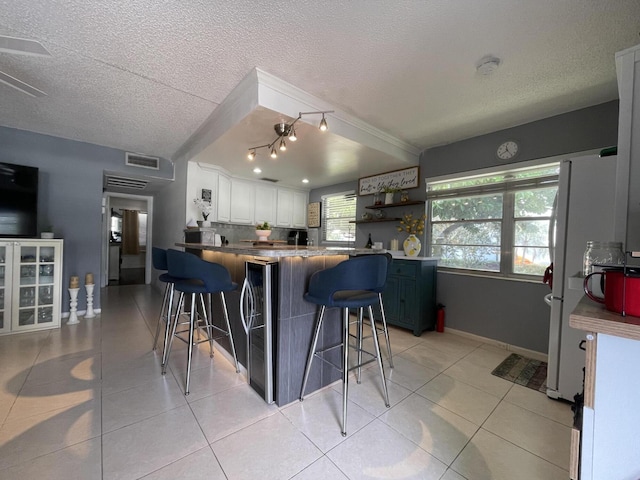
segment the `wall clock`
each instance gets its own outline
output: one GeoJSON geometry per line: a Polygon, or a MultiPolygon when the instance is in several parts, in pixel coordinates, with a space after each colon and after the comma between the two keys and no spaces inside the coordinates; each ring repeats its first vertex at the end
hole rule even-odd
{"type": "Polygon", "coordinates": [[[503,160],[507,160],[515,157],[519,151],[519,147],[517,143],[512,140],[508,140],[510,141],[506,141],[499,146],[498,147],[496,153],[497,157],[503,160]]]}

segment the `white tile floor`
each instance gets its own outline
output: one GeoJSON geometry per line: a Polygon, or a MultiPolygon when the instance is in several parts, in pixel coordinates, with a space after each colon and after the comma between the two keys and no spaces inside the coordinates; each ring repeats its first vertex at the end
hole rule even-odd
{"type": "Polygon", "coordinates": [[[336,384],[282,408],[266,404],[253,392],[224,356],[217,353],[212,361],[204,344],[195,354],[190,396],[182,395],[186,357],[184,347],[177,344],[167,376],[160,375],[159,355],[149,350],[161,297],[148,286],[121,286],[102,290],[102,316],[56,330],[0,337],[0,479],[279,479],[510,479],[567,479],[571,417],[569,405],[548,399],[545,395],[494,377],[489,373],[509,352],[448,333],[426,332],[419,338],[399,328],[391,331],[395,368],[387,371],[391,408],[385,408],[375,364],[363,372],[362,383],[350,382],[348,437],[340,436],[341,386],[336,384]]]}

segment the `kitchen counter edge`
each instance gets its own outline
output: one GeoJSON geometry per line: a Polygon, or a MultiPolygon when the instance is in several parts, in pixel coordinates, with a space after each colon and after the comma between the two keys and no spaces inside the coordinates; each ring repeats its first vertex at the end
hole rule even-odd
{"type": "Polygon", "coordinates": [[[608,310],[602,305],[594,302],[585,296],[581,300],[570,315],[569,323],[571,327],[589,332],[606,334],[634,340],[640,340],[640,317],[630,316],[624,316],[608,310]]]}
{"type": "MultiPolygon", "coordinates": [[[[388,250],[380,250],[363,248],[307,246],[301,246],[295,247],[291,246],[283,247],[257,246],[247,245],[231,244],[223,246],[216,246],[208,244],[196,243],[176,243],[175,246],[197,250],[208,250],[223,253],[271,257],[286,257],[301,256],[305,257],[318,256],[366,254],[386,253],[388,250]]],[[[437,261],[438,257],[410,257],[399,254],[395,252],[391,252],[394,259],[398,259],[420,261],[437,261]]]]}

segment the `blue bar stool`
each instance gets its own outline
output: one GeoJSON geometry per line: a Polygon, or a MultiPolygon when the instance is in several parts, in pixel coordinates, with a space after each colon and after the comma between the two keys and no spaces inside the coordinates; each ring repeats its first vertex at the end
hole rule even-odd
{"type": "Polygon", "coordinates": [[[176,311],[172,321],[172,327],[171,334],[163,361],[162,373],[165,375],[174,338],[178,338],[188,344],[188,358],[185,388],[185,395],[189,395],[191,363],[194,343],[194,330],[199,327],[199,315],[196,302],[197,297],[200,302],[202,317],[207,334],[207,338],[198,342],[210,341],[210,356],[213,357],[213,329],[221,333],[217,338],[228,336],[237,372],[240,372],[233,339],[224,292],[237,289],[237,284],[233,282],[227,269],[219,264],[203,260],[192,254],[176,250],[170,249],[167,252],[167,260],[170,275],[176,278],[174,289],[180,293],[176,311]],[[210,320],[207,307],[204,300],[204,295],[210,295],[216,293],[220,294],[224,317],[226,324],[226,330],[215,326],[210,320]],[[180,322],[180,312],[184,304],[185,294],[191,294],[191,309],[188,322],[180,322]],[[187,329],[177,330],[178,324],[189,325],[187,329]],[[188,339],[183,338],[179,335],[188,332],[188,339]]]}
{"type": "Polygon", "coordinates": [[[165,326],[165,338],[163,352],[166,350],[170,321],[173,309],[173,302],[174,284],[176,279],[168,274],[167,255],[166,250],[156,247],[152,247],[152,262],[153,266],[156,270],[163,271],[158,277],[160,281],[165,283],[162,305],[159,315],[152,349],[156,351],[160,331],[163,322],[165,326]]]}
{"type": "MultiPolygon", "coordinates": [[[[364,307],[368,308],[375,351],[370,361],[377,360],[381,376],[385,405],[389,408],[389,399],[374,317],[371,306],[379,300],[378,294],[374,290],[386,282],[388,261],[384,256],[372,254],[354,257],[344,261],[334,267],[317,272],[311,276],[308,290],[304,296],[305,300],[320,306],[303,379],[300,397],[300,401],[304,401],[304,394],[312,363],[315,356],[326,362],[321,356],[323,352],[342,347],[342,367],[330,364],[341,371],[343,387],[343,409],[341,432],[346,437],[349,358],[349,308],[359,308],[358,322],[360,330],[364,307]],[[317,343],[326,308],[337,307],[342,309],[342,342],[317,352],[317,343]]],[[[361,368],[361,347],[357,345],[359,363],[350,369],[361,368]]]]}
{"type": "MultiPolygon", "coordinates": [[[[371,290],[378,294],[379,306],[381,317],[381,327],[376,328],[379,336],[380,332],[384,334],[386,343],[389,362],[389,367],[394,368],[393,364],[392,353],[388,331],[383,301],[382,294],[386,286],[386,275],[384,281],[371,290]]],[[[363,337],[362,326],[362,322],[361,319],[358,323],[358,329],[355,337],[358,344],[358,348],[362,351],[362,344],[363,340],[370,337],[363,337]]],[[[390,253],[379,254],[387,259],[387,271],[389,268],[393,258],[390,253]]],[[[357,382],[360,383],[360,369],[357,370],[357,382]]],[[[359,353],[359,363],[361,363],[361,351],[359,353]]],[[[364,254],[368,256],[372,254],[364,254]]]]}

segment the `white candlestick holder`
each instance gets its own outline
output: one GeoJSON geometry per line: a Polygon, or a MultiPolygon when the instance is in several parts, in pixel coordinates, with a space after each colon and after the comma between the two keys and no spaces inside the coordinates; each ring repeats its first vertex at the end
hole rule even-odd
{"type": "Polygon", "coordinates": [[[79,290],[79,288],[70,288],[68,289],[70,296],[70,314],[69,319],[67,322],[68,325],[72,325],[80,323],[78,319],[77,312],[77,307],[78,303],[77,299],[79,290]]]}
{"type": "Polygon", "coordinates": [[[85,286],[87,293],[87,306],[86,313],[83,318],[93,318],[96,316],[93,307],[93,300],[94,284],[86,284],[85,286]]]}

